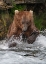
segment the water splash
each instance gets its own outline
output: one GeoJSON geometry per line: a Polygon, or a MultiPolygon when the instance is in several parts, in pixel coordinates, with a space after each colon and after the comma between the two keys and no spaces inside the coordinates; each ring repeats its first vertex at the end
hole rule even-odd
{"type": "Polygon", "coordinates": [[[8,44],[6,42],[5,44],[6,40],[2,40],[1,42],[0,40],[0,49],[8,49],[8,44]]]}
{"type": "Polygon", "coordinates": [[[44,36],[41,34],[36,38],[35,45],[40,45],[44,47],[46,47],[46,36],[44,36]]]}
{"type": "Polygon", "coordinates": [[[27,42],[23,42],[22,39],[21,35],[20,38],[15,37],[17,38],[15,40],[14,35],[8,40],[7,39],[5,40],[0,41],[0,49],[8,49],[9,44],[13,43],[13,42],[17,43],[17,47],[23,47],[23,48],[27,47],[31,47],[32,45],[35,46],[46,47],[46,36],[44,36],[40,34],[36,39],[36,41],[32,44],[28,44],[27,42]]]}
{"type": "Polygon", "coordinates": [[[0,50],[0,59],[1,61],[0,61],[0,64],[30,64],[31,63],[31,64],[46,64],[46,36],[44,36],[40,34],[36,39],[36,41],[33,44],[29,44],[27,42],[23,42],[22,39],[21,39],[22,37],[20,37],[20,39],[18,38],[15,39],[13,35],[9,40],[6,39],[5,40],[0,41],[0,48],[1,50],[0,50]],[[17,46],[10,48],[8,46],[9,43],[16,42],[17,43],[17,46]],[[7,51],[7,49],[13,49],[12,51],[7,51]],[[6,51],[4,51],[4,49],[6,49],[6,51]],[[3,49],[3,52],[2,49],[3,49]],[[14,51],[16,51],[14,52],[14,51]],[[45,48],[44,48],[45,47],[45,48]],[[14,50],[15,49],[15,50],[14,50]],[[12,58],[11,57],[12,57],[12,58]],[[2,60],[1,60],[2,59],[2,60]],[[36,61],[37,60],[37,61],[36,61]]]}

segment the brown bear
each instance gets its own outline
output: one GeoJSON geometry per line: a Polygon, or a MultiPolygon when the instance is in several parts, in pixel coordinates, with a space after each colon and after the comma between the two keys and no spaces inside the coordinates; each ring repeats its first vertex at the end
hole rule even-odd
{"type": "Polygon", "coordinates": [[[23,33],[26,37],[28,37],[34,32],[39,30],[35,27],[35,26],[33,18],[33,11],[29,10],[31,11],[21,11],[15,10],[14,20],[13,21],[9,28],[7,35],[8,38],[12,36],[12,35],[16,35],[17,37],[21,34],[19,33],[23,33]]]}

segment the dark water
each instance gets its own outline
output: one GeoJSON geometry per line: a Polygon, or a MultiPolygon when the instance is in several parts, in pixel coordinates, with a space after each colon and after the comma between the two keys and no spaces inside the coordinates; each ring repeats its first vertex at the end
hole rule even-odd
{"type": "Polygon", "coordinates": [[[26,42],[22,42],[24,41],[18,40],[16,38],[16,40],[12,38],[8,41],[6,43],[6,40],[4,40],[0,41],[0,64],[46,64],[46,36],[44,36],[40,34],[36,39],[36,40],[33,44],[29,44],[26,42]],[[13,47],[9,48],[7,43],[11,43],[12,42],[17,42],[19,44],[15,47],[13,47]]]}

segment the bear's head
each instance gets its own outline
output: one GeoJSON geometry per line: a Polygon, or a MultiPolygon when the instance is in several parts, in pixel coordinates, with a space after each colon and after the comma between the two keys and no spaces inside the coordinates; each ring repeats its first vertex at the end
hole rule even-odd
{"type": "Polygon", "coordinates": [[[31,11],[21,11],[15,10],[15,19],[17,27],[19,27],[23,32],[24,30],[24,32],[28,30],[28,29],[32,24],[33,22],[34,24],[33,19],[33,11],[29,10],[31,11]]]}

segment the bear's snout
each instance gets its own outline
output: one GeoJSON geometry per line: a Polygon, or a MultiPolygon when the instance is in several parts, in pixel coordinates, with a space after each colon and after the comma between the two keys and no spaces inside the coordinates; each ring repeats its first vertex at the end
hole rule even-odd
{"type": "Polygon", "coordinates": [[[25,32],[27,31],[28,27],[25,23],[22,28],[22,31],[25,32]]]}

